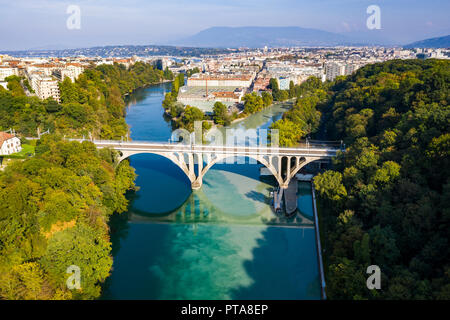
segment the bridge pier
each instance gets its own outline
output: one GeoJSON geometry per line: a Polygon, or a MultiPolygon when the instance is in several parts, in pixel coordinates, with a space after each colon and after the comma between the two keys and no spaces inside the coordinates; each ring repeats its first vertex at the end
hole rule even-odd
{"type": "Polygon", "coordinates": [[[192,190],[197,190],[201,189],[202,185],[202,177],[200,177],[195,180],[195,181],[191,183],[191,186],[192,190]]]}

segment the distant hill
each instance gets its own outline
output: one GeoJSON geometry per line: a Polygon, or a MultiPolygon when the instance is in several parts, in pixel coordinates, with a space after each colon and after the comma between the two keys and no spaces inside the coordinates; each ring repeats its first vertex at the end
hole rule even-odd
{"type": "Polygon", "coordinates": [[[232,48],[242,47],[261,48],[265,46],[272,47],[305,46],[330,46],[356,44],[349,38],[340,34],[315,29],[296,27],[213,27],[202,31],[188,38],[176,42],[177,45],[181,45],[201,47],[232,48]]]}
{"type": "Polygon", "coordinates": [[[447,35],[447,36],[432,38],[427,39],[415,42],[412,43],[404,46],[404,48],[449,48],[450,46],[450,35],[447,35]]]}
{"type": "Polygon", "coordinates": [[[219,48],[202,48],[182,47],[155,45],[119,45],[117,46],[103,46],[87,48],[67,49],[62,50],[54,49],[49,49],[45,50],[39,49],[34,49],[15,51],[0,51],[0,54],[7,54],[19,57],[49,57],[47,56],[57,57],[78,56],[82,55],[90,57],[121,57],[137,55],[138,56],[184,56],[188,57],[192,56],[211,55],[227,53],[231,52],[230,50],[219,48]]]}

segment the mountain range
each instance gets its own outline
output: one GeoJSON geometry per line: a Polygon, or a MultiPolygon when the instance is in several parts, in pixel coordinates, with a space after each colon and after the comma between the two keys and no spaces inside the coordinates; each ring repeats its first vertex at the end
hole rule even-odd
{"type": "Polygon", "coordinates": [[[205,47],[228,48],[246,47],[253,48],[260,48],[265,46],[272,47],[307,46],[326,46],[349,45],[360,45],[369,44],[369,41],[362,41],[340,34],[316,29],[296,27],[261,27],[254,26],[250,27],[211,27],[187,38],[179,40],[172,44],[187,46],[205,47]]]}
{"type": "Polygon", "coordinates": [[[403,47],[408,48],[450,48],[450,35],[447,35],[447,36],[431,38],[411,43],[403,47]]]}

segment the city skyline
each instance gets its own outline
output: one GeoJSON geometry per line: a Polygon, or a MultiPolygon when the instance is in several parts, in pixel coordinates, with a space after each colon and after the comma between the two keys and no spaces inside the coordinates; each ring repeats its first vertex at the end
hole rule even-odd
{"type": "Polygon", "coordinates": [[[274,3],[270,1],[211,1],[179,1],[169,0],[164,2],[135,0],[124,7],[119,1],[66,1],[46,0],[28,1],[20,0],[12,2],[0,0],[0,5],[4,8],[0,14],[0,26],[9,31],[3,34],[0,43],[0,50],[49,49],[57,49],[112,45],[127,45],[168,44],[175,45],[181,40],[205,29],[216,26],[295,26],[311,28],[342,34],[358,39],[381,41],[388,45],[395,44],[405,44],[415,41],[449,34],[450,26],[446,13],[450,8],[450,4],[432,0],[426,3],[400,0],[393,3],[389,1],[365,1],[343,0],[338,3],[328,0],[314,2],[285,0],[274,3]],[[365,10],[372,4],[379,5],[381,12],[381,30],[368,30],[366,26],[368,15],[365,10]],[[71,5],[79,6],[81,13],[81,29],[67,29],[68,16],[67,8],[71,5]]]}

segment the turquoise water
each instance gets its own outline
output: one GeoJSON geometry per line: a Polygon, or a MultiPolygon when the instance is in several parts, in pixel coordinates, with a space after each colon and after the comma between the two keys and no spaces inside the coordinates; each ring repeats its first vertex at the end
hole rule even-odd
{"type": "MultiPolygon", "coordinates": [[[[113,216],[111,223],[114,262],[112,273],[105,285],[103,299],[320,299],[320,289],[314,231],[311,220],[312,208],[309,184],[299,183],[299,217],[294,221],[286,221],[275,216],[269,207],[269,193],[275,184],[271,179],[262,180],[259,176],[259,164],[216,164],[205,176],[201,190],[191,192],[190,182],[181,170],[168,159],[155,155],[144,155],[131,156],[130,163],[136,170],[138,177],[136,182],[141,190],[129,195],[130,207],[126,214],[113,216]]],[[[165,91],[170,91],[170,84],[163,84],[139,90],[132,95],[127,112],[127,121],[131,128],[131,136],[134,140],[167,141],[171,134],[171,125],[163,119],[161,103],[165,91]]],[[[275,106],[232,126],[238,128],[266,128],[280,117],[286,106],[275,106]]]]}

